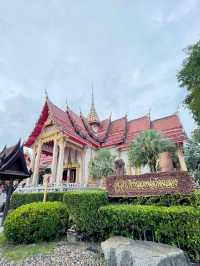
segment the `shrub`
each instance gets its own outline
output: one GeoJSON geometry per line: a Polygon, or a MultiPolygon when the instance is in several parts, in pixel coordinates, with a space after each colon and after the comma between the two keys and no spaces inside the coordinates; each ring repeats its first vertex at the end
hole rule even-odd
{"type": "Polygon", "coordinates": [[[103,205],[107,204],[108,200],[106,191],[101,190],[84,190],[80,191],[74,191],[65,193],[64,197],[64,201],[66,204],[70,215],[72,220],[75,225],[77,230],[83,233],[87,237],[91,236],[95,237],[97,236],[100,229],[99,228],[99,222],[98,211],[99,207],[103,206],[103,205]]]}
{"type": "Polygon", "coordinates": [[[42,202],[40,203],[33,203],[24,205],[18,208],[9,214],[6,219],[4,225],[4,231],[6,236],[8,240],[13,241],[19,243],[30,243],[37,242],[41,240],[45,240],[47,241],[59,236],[64,233],[68,225],[68,213],[66,205],[60,202],[48,202],[44,203],[42,202]]]}
{"type": "MultiPolygon", "coordinates": [[[[34,202],[43,201],[44,193],[40,192],[42,193],[15,193],[12,195],[10,208],[13,209],[15,209],[21,206],[22,205],[34,202]]],[[[63,198],[64,192],[48,192],[47,196],[47,200],[50,201],[63,201],[63,198]]]]}
{"type": "Polygon", "coordinates": [[[120,203],[124,204],[129,203],[127,204],[143,205],[147,205],[166,206],[173,206],[177,205],[188,206],[200,206],[200,190],[197,190],[195,191],[189,195],[184,195],[180,194],[172,195],[152,196],[146,197],[125,198],[111,198],[108,200],[112,203],[120,203]]]}
{"type": "Polygon", "coordinates": [[[102,234],[104,238],[113,235],[121,235],[135,239],[141,239],[161,242],[163,243],[175,245],[188,252],[188,255],[196,261],[200,260],[200,208],[176,206],[167,207],[132,205],[109,205],[100,208],[98,212],[101,220],[102,230],[102,234]]]}

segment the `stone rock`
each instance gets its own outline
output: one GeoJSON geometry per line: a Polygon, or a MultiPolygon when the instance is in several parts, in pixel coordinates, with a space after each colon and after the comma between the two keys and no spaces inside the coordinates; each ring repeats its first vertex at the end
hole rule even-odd
{"type": "Polygon", "coordinates": [[[132,240],[124,237],[115,236],[110,238],[107,240],[101,243],[101,247],[105,257],[108,266],[192,266],[182,250],[175,247],[159,243],[147,241],[132,240]]]}

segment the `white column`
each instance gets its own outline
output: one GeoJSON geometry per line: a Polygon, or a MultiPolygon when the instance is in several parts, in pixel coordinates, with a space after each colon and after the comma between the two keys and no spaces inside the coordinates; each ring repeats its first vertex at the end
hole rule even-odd
{"type": "Polygon", "coordinates": [[[38,177],[39,171],[39,167],[41,152],[42,145],[40,142],[37,149],[37,153],[35,159],[33,174],[32,181],[32,185],[35,186],[38,184],[38,177]]]}
{"type": "Polygon", "coordinates": [[[54,140],[53,152],[53,156],[51,168],[51,182],[52,184],[55,183],[56,179],[57,168],[58,154],[58,145],[57,140],[54,140]]]}
{"type": "MultiPolygon", "coordinates": [[[[35,148],[36,147],[32,148],[32,153],[30,165],[28,165],[28,170],[30,170],[31,168],[32,172],[33,172],[34,168],[36,153],[35,152],[35,148]]],[[[26,181],[26,186],[27,186],[31,185],[32,181],[33,173],[32,174],[31,177],[27,178],[26,181]]]]}
{"type": "Polygon", "coordinates": [[[81,181],[79,181],[82,186],[84,184],[85,176],[85,151],[81,151],[80,156],[81,157],[80,160],[80,170],[81,178],[79,180],[81,181]]]}
{"type": "Polygon", "coordinates": [[[36,155],[36,151],[35,146],[32,151],[31,161],[30,166],[30,168],[33,172],[34,168],[36,155]]]}
{"type": "Polygon", "coordinates": [[[63,173],[63,168],[64,158],[64,154],[65,144],[63,138],[59,143],[59,155],[58,166],[57,171],[56,184],[59,185],[62,183],[63,173]]]}
{"type": "Polygon", "coordinates": [[[84,178],[83,182],[86,186],[88,184],[89,178],[89,163],[92,156],[92,152],[91,148],[86,148],[86,150],[83,156],[84,156],[84,168],[83,166],[84,172],[84,178]]]}
{"type": "Polygon", "coordinates": [[[180,166],[181,171],[187,171],[187,167],[185,161],[182,149],[180,148],[178,148],[177,151],[177,155],[179,160],[180,166]]]}
{"type": "Polygon", "coordinates": [[[81,153],[79,152],[78,151],[77,158],[77,162],[79,165],[80,166],[76,168],[76,183],[81,183],[81,174],[82,176],[81,169],[81,162],[82,164],[81,159],[82,161],[81,157],[81,153]]]}

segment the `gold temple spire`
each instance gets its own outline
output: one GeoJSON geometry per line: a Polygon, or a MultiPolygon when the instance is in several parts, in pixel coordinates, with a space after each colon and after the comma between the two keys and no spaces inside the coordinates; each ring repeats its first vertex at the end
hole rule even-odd
{"type": "Polygon", "coordinates": [[[89,124],[99,124],[100,121],[99,120],[98,114],[97,114],[94,101],[93,84],[92,86],[92,93],[91,106],[90,111],[88,115],[87,120],[89,124]]]}

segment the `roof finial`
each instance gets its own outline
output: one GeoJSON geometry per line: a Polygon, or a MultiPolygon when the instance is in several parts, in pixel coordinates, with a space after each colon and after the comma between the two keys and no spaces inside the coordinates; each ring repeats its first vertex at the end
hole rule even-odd
{"type": "Polygon", "coordinates": [[[68,99],[66,97],[65,106],[65,111],[67,112],[69,110],[68,99]]]}
{"type": "Polygon", "coordinates": [[[91,85],[92,93],[92,104],[94,107],[94,90],[93,81],[91,85]]]}
{"type": "Polygon", "coordinates": [[[175,114],[177,114],[178,115],[180,111],[181,105],[180,101],[177,106],[177,108],[175,112],[175,114]]]}
{"type": "Polygon", "coordinates": [[[44,91],[45,95],[45,99],[48,100],[48,93],[46,89],[44,91]]]}
{"type": "Polygon", "coordinates": [[[148,116],[151,121],[151,106],[148,111],[148,116]]]}

